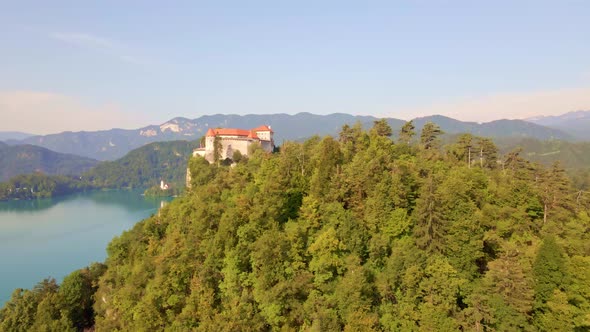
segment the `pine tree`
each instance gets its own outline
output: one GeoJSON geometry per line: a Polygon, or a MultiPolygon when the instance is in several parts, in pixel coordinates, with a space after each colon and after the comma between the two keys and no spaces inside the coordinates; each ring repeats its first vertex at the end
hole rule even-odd
{"type": "Polygon", "coordinates": [[[549,214],[559,206],[567,207],[569,202],[567,197],[571,188],[569,179],[567,177],[564,170],[560,166],[558,162],[555,162],[550,170],[542,172],[538,180],[539,193],[543,206],[543,224],[546,224],[549,214]]]}
{"type": "Polygon", "coordinates": [[[391,136],[393,132],[391,126],[388,124],[386,119],[375,120],[374,123],[373,127],[370,132],[378,136],[389,137],[391,136]]]}
{"type": "Polygon", "coordinates": [[[480,167],[484,168],[493,169],[497,168],[497,154],[498,150],[496,146],[491,139],[484,138],[479,137],[476,141],[476,151],[478,154],[480,167]]]}
{"type": "Polygon", "coordinates": [[[413,120],[409,120],[411,121],[408,121],[403,125],[399,134],[399,140],[401,143],[409,145],[412,139],[415,135],[415,128],[413,122],[413,120]]]}
{"type": "Polygon", "coordinates": [[[427,178],[421,190],[420,195],[416,202],[416,207],[414,213],[416,220],[414,231],[417,246],[430,252],[440,252],[443,247],[443,243],[445,232],[445,222],[441,212],[440,199],[436,188],[437,184],[432,175],[427,178]]]}
{"type": "Polygon", "coordinates": [[[438,137],[444,133],[439,126],[431,122],[427,122],[422,129],[420,140],[420,143],[425,150],[434,149],[438,147],[439,141],[438,137]]]}
{"type": "Polygon", "coordinates": [[[543,241],[540,247],[533,265],[533,275],[535,282],[535,309],[538,313],[544,311],[546,307],[546,303],[552,295],[555,289],[563,289],[565,280],[565,264],[561,247],[557,244],[552,236],[548,236],[543,241]]]}

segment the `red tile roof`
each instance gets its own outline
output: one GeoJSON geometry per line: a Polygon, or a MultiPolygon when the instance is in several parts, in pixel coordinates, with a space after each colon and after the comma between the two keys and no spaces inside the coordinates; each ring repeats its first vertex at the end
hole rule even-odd
{"type": "Polygon", "coordinates": [[[258,139],[259,138],[254,130],[251,130],[248,136],[248,138],[254,138],[258,139]]]}
{"type": "Polygon", "coordinates": [[[209,128],[206,134],[207,137],[214,136],[215,136],[215,133],[212,128],[209,128]]]}
{"type": "Polygon", "coordinates": [[[263,131],[270,131],[271,133],[273,132],[271,128],[270,127],[265,125],[262,125],[258,127],[252,130],[256,132],[263,131]]]}

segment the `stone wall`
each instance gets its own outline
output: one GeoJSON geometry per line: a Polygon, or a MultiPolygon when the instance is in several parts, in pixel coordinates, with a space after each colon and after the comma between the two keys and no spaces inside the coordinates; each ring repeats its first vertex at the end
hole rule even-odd
{"type": "Polygon", "coordinates": [[[222,159],[228,158],[232,159],[234,151],[239,150],[242,155],[246,156],[248,153],[248,148],[251,143],[249,140],[243,139],[234,139],[230,138],[228,139],[224,138],[221,140],[222,146],[222,153],[221,155],[222,159]]]}

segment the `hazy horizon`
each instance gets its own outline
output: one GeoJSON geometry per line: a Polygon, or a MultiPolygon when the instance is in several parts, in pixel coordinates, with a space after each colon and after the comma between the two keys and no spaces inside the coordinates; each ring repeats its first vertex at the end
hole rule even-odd
{"type": "Polygon", "coordinates": [[[590,109],[590,48],[586,36],[590,2],[544,2],[531,4],[500,1],[491,3],[455,2],[393,3],[386,1],[347,4],[341,1],[282,3],[268,1],[212,3],[136,4],[111,1],[92,3],[57,1],[46,3],[23,1],[5,4],[0,15],[0,37],[3,42],[0,54],[0,131],[17,131],[44,134],[66,131],[89,131],[116,128],[135,128],[162,123],[177,116],[193,118],[208,114],[341,113],[405,119],[438,114],[464,121],[486,122],[503,118],[518,119],[590,109]]]}
{"type": "MultiPolygon", "coordinates": [[[[46,135],[57,134],[65,132],[78,132],[87,131],[87,132],[108,130],[113,129],[124,129],[131,130],[138,129],[153,125],[161,125],[175,118],[185,118],[192,120],[199,118],[201,116],[224,115],[237,115],[241,116],[254,115],[272,115],[281,114],[281,111],[276,113],[265,113],[255,114],[251,113],[245,114],[232,114],[228,113],[224,114],[219,113],[203,114],[196,117],[191,117],[179,116],[158,122],[142,124],[135,126],[131,125],[127,127],[109,127],[87,130],[83,129],[67,130],[51,132],[45,132],[41,133],[18,130],[0,130],[0,133],[15,133],[33,135],[46,135]]],[[[336,112],[334,113],[320,114],[318,115],[346,114],[357,116],[372,116],[378,118],[393,118],[407,121],[427,117],[440,115],[456,119],[451,116],[439,114],[434,114],[422,115],[412,118],[403,119],[394,117],[381,117],[368,114],[357,114],[336,112]]],[[[509,118],[499,118],[494,120],[484,121],[476,121],[455,119],[460,121],[469,122],[484,123],[507,119],[509,118]]],[[[282,113],[282,114],[295,115],[301,113],[307,113],[305,112],[298,112],[296,113],[282,113]]],[[[529,118],[509,119],[512,120],[525,120],[534,117],[527,117],[529,118]]],[[[544,116],[557,116],[567,114],[565,113],[561,114],[551,115],[541,115],[544,116]]],[[[582,112],[586,110],[578,110],[582,112]]],[[[316,113],[311,113],[317,115],[316,113]]]]}

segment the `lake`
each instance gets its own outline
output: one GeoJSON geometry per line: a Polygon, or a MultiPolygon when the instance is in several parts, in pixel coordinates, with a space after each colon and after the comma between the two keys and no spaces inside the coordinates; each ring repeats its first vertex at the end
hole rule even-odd
{"type": "Polygon", "coordinates": [[[106,247],[113,237],[120,235],[123,231],[129,229],[137,222],[152,215],[170,199],[166,198],[144,198],[139,191],[99,191],[65,196],[57,198],[28,201],[16,201],[0,202],[0,308],[7,301],[15,288],[30,288],[46,277],[53,277],[59,282],[72,271],[82,268],[93,262],[102,262],[106,257],[106,247]]]}

